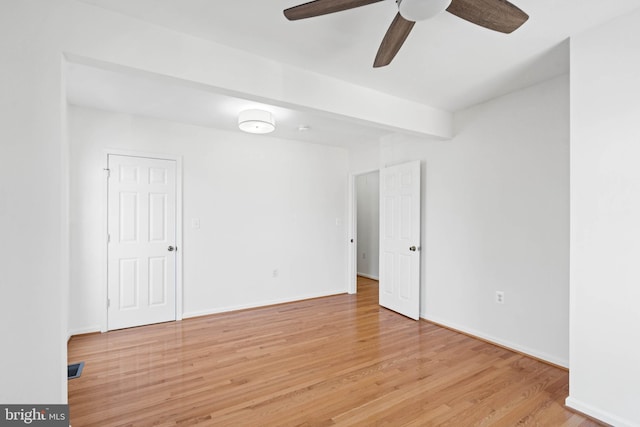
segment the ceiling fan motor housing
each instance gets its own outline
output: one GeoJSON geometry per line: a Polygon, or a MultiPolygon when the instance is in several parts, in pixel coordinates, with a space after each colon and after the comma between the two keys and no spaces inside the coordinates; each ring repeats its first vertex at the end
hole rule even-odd
{"type": "Polygon", "coordinates": [[[416,22],[417,21],[421,21],[429,19],[445,11],[450,4],[452,0],[396,0],[400,15],[407,20],[416,22]]]}

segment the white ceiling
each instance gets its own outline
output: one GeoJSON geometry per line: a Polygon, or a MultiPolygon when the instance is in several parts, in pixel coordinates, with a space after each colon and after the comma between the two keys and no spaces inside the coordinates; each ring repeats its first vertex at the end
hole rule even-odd
{"type": "Polygon", "coordinates": [[[282,10],[307,0],[80,0],[85,2],[240,49],[446,110],[455,111],[567,72],[569,65],[567,44],[561,44],[570,36],[639,7],[640,0],[510,0],[530,15],[530,19],[520,29],[509,35],[493,32],[466,22],[445,12],[431,20],[417,23],[405,44],[390,66],[373,70],[372,64],[380,42],[397,11],[395,0],[389,0],[334,14],[292,22],[285,19],[282,10]]]}
{"type": "Polygon", "coordinates": [[[145,73],[139,71],[106,69],[68,61],[66,72],[66,93],[68,102],[76,105],[215,128],[228,131],[238,131],[237,120],[240,111],[256,108],[269,110],[276,119],[276,130],[269,136],[298,141],[326,144],[344,147],[356,147],[364,144],[369,145],[394,131],[375,124],[359,122],[323,112],[287,108],[229,96],[213,91],[207,86],[195,84],[176,79],[145,73]],[[308,130],[299,131],[300,126],[308,127],[308,130]]]}
{"type": "MultiPolygon", "coordinates": [[[[507,35],[483,29],[445,12],[429,21],[418,22],[401,50],[390,66],[374,70],[372,66],[378,46],[397,10],[395,0],[388,0],[344,12],[292,22],[285,19],[281,10],[302,3],[306,0],[78,0],[100,7],[276,60],[449,111],[455,111],[568,72],[569,68],[568,37],[639,7],[640,0],[511,0],[530,15],[530,20],[514,33],[507,35]]],[[[205,87],[156,76],[109,70],[71,63],[67,72],[68,100],[73,104],[237,131],[237,114],[241,109],[267,107],[257,102],[216,93],[205,87]]],[[[278,124],[274,137],[345,146],[371,143],[393,132],[375,124],[358,122],[322,112],[267,106],[275,114],[278,124]],[[311,125],[311,132],[298,132],[299,125],[311,125]]]]}

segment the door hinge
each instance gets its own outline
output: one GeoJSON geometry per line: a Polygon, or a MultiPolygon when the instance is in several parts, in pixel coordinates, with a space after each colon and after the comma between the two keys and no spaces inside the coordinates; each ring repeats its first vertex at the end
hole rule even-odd
{"type": "Polygon", "coordinates": [[[110,238],[110,233],[107,233],[107,243],[110,243],[111,239],[110,238]]]}
{"type": "Polygon", "coordinates": [[[107,303],[107,308],[110,308],[110,298],[108,298],[107,303]]]}
{"type": "Polygon", "coordinates": [[[110,169],[108,168],[103,168],[103,169],[106,173],[107,178],[110,178],[110,169]]]}

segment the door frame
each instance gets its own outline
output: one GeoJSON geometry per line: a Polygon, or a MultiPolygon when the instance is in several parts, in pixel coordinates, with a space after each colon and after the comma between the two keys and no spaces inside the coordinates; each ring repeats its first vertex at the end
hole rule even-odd
{"type": "MultiPolygon", "coordinates": [[[[375,172],[380,172],[380,168],[374,168],[374,169],[362,171],[355,173],[349,173],[348,182],[348,215],[349,221],[348,234],[348,252],[347,285],[347,292],[350,294],[357,294],[357,192],[356,179],[360,176],[375,172]]],[[[376,255],[379,257],[379,253],[376,255]]]]}
{"type": "Polygon", "coordinates": [[[137,157],[176,161],[176,240],[175,244],[178,249],[176,252],[175,303],[175,321],[183,319],[183,260],[182,251],[183,247],[182,243],[183,237],[183,205],[182,182],[182,156],[178,155],[153,153],[118,149],[105,149],[103,152],[103,180],[102,203],[101,209],[102,213],[102,233],[104,240],[102,247],[102,275],[103,279],[101,296],[103,305],[101,320],[101,332],[107,332],[108,328],[108,208],[108,163],[109,155],[117,155],[131,157],[137,157]]]}

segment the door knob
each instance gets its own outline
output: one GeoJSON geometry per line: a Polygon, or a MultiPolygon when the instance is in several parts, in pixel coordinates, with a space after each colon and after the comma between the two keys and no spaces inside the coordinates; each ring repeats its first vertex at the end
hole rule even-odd
{"type": "Polygon", "coordinates": [[[176,250],[176,247],[172,246],[168,246],[168,251],[170,251],[171,252],[176,250]]]}
{"type": "Polygon", "coordinates": [[[415,246],[411,246],[409,249],[410,251],[415,252],[417,249],[417,247],[415,246]]]}

